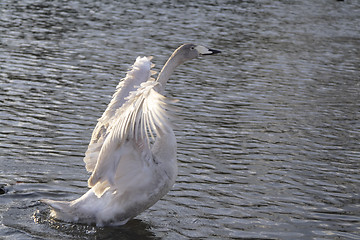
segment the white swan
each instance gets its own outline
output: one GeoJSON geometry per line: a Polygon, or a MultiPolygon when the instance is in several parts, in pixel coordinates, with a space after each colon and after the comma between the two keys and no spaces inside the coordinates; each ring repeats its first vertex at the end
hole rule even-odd
{"type": "Polygon", "coordinates": [[[122,225],[154,204],[169,191],[174,183],[177,174],[176,151],[176,140],[170,123],[169,102],[162,94],[167,81],[176,67],[186,61],[202,55],[209,55],[221,52],[198,45],[190,44],[184,44],[175,50],[162,69],[157,79],[151,77],[155,72],[151,71],[151,57],[138,57],[132,68],[118,86],[113,98],[94,129],[90,143],[86,152],[84,160],[87,170],[92,173],[88,181],[88,185],[91,189],[78,199],[71,201],[64,201],[42,200],[52,207],[51,216],[58,219],[69,222],[77,222],[101,226],[108,225],[122,225]]]}

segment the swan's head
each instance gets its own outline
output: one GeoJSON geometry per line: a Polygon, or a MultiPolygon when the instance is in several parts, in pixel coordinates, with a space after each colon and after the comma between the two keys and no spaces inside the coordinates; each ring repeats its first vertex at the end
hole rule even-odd
{"type": "Polygon", "coordinates": [[[184,44],[177,49],[174,54],[177,54],[182,55],[182,62],[196,58],[203,55],[211,55],[215,54],[220,53],[220,51],[212,49],[210,49],[201,45],[191,44],[184,44]]]}
{"type": "Polygon", "coordinates": [[[220,51],[212,49],[210,49],[200,45],[190,44],[185,44],[177,48],[168,60],[165,65],[162,69],[156,81],[160,83],[159,88],[157,91],[161,93],[164,89],[164,87],[167,81],[177,66],[185,62],[186,61],[196,58],[203,55],[210,55],[218,53],[220,53],[220,51]]]}

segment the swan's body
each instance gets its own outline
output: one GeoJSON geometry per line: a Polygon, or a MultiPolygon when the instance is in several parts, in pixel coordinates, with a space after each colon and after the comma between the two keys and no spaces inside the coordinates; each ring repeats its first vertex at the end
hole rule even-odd
{"type": "Polygon", "coordinates": [[[208,55],[220,52],[202,46],[190,44],[186,44],[179,47],[168,60],[156,80],[151,77],[151,58],[143,57],[138,57],[132,68],[122,82],[120,82],[110,103],[95,127],[84,160],[87,170],[92,173],[88,181],[88,185],[91,189],[78,199],[71,201],[61,201],[43,200],[53,208],[51,215],[56,218],[66,221],[100,225],[122,225],[154,204],[169,191],[174,183],[177,174],[176,151],[176,140],[171,126],[169,113],[170,107],[169,102],[162,94],[166,83],[175,67],[186,61],[202,55],[208,55]],[[151,144],[149,138],[153,138],[155,143],[151,144]]]}

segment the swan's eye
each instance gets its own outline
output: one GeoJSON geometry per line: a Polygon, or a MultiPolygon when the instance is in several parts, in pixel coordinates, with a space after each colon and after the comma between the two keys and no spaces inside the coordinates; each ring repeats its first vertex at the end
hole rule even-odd
{"type": "Polygon", "coordinates": [[[196,47],[192,46],[191,45],[190,50],[194,50],[195,48],[196,47]]]}

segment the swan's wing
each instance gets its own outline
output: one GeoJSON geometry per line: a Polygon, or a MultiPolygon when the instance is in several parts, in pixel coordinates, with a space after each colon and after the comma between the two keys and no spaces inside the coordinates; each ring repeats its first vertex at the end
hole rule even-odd
{"type": "Polygon", "coordinates": [[[92,172],[94,169],[101,149],[108,132],[109,125],[113,122],[116,112],[125,102],[130,92],[136,90],[142,83],[147,81],[152,73],[149,69],[153,66],[150,61],[152,57],[138,57],[133,65],[131,69],[127,74],[125,78],[119,83],[110,103],[100,119],[98,119],[98,123],[93,131],[90,143],[87,150],[85,154],[84,161],[86,163],[86,167],[87,171],[92,172]]]}
{"type": "Polygon", "coordinates": [[[167,133],[172,130],[170,119],[169,107],[168,100],[162,95],[158,93],[155,89],[159,83],[150,79],[143,84],[135,91],[131,93],[126,102],[117,112],[114,120],[110,125],[108,129],[106,138],[101,148],[96,165],[88,182],[89,187],[93,187],[97,196],[101,196],[106,189],[113,186],[117,190],[125,185],[134,178],[134,174],[145,173],[146,166],[152,164],[153,158],[150,148],[150,143],[149,139],[155,135],[160,136],[167,133]]]}

